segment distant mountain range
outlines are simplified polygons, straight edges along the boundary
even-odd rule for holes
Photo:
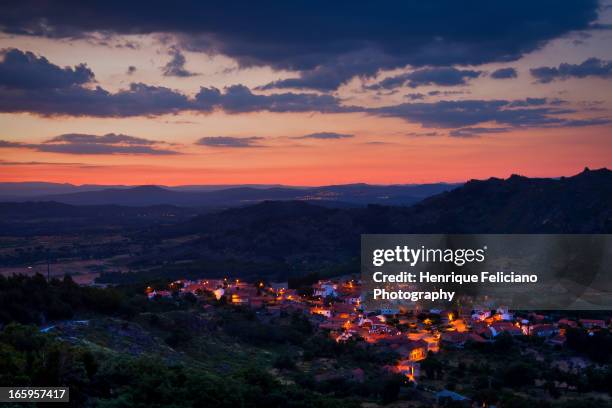
[[[341,229],[344,220],[345,227],[353,226],[359,230],[354,233],[562,233],[599,233],[612,230],[612,171],[606,169],[586,170],[574,176],[555,179],[545,178],[530,178],[514,175],[506,179],[473,180],[458,188],[429,197],[412,206],[406,207],[370,205],[365,208],[341,209],[330,209],[304,202],[276,202],[268,201],[255,205],[197,216],[184,225],[192,234],[205,231],[226,232],[237,230],[243,232],[255,228],[265,234],[263,227],[280,228],[287,222],[286,229],[295,230],[302,218],[305,223],[321,226],[333,224],[335,230]],[[182,228],[179,224],[173,228]]]
[[[51,201],[75,205],[113,205],[134,206],[171,205],[187,207],[225,207],[252,204],[268,200],[298,200],[316,202],[327,206],[341,207],[362,206],[368,204],[407,205],[413,204],[427,197],[455,188],[459,185],[442,183],[414,185],[395,185],[383,186],[379,185],[357,184],[315,187],[300,187],[261,185],[237,186],[188,186],[168,187],[151,185],[134,187],[89,185],[77,186],[66,184],[40,183],[0,183],[0,201],[9,202],[42,201]]]
[[[232,274],[275,275],[279,278],[343,264],[350,265],[353,272],[358,270],[360,234],[371,233],[612,233],[612,172],[606,169],[587,170],[573,177],[554,179],[536,179],[514,176],[504,180],[495,178],[481,181],[471,181],[456,189],[436,195],[410,207],[369,205],[365,208],[326,208],[299,201],[269,202],[197,216],[187,221],[148,230],[146,236],[159,242],[188,236],[193,238],[177,245],[165,247],[162,254],[146,254],[135,260],[135,264],[180,264],[180,273],[190,271],[190,262],[197,271],[205,271],[206,262],[239,262],[232,269]]]
[[[111,189],[130,189],[137,186],[123,185],[104,185],[90,184],[76,185],[68,183],[36,182],[0,182],[0,199],[6,197],[32,197],[61,194],[96,191]],[[159,185],[158,187],[173,191],[213,191],[239,187],[262,188],[291,187],[278,184],[245,184],[243,185],[189,185],[169,186]],[[305,188],[303,187],[295,186],[294,188]]]
[[[110,281],[148,280],[154,277],[219,276],[223,274],[248,278],[265,277],[276,280],[316,271],[330,271],[335,274],[359,271],[360,235],[366,233],[612,233],[612,170],[586,170],[574,176],[551,179],[528,178],[514,175],[507,179],[472,180],[457,188],[428,197],[411,206],[383,205],[322,206],[317,204],[342,201],[327,199],[310,200],[305,193],[350,198],[357,203],[365,203],[385,193],[395,198],[380,199],[390,203],[399,198],[430,194],[438,186],[412,186],[411,195],[401,196],[407,186],[377,186],[357,185],[322,187],[314,189],[294,189],[301,193],[299,201],[292,198],[293,188],[235,188],[211,192],[178,192],[149,186],[62,195],[82,203],[93,203],[101,198],[144,205],[143,196],[158,202],[173,193],[185,198],[179,202],[184,205],[192,204],[195,197],[207,203],[239,203],[245,205],[224,209],[208,209],[162,205],[141,207],[112,205],[76,205],[53,202],[0,203],[0,236],[52,235],[57,236],[85,233],[120,234],[130,239],[111,248],[113,254],[129,253],[124,261],[139,274],[105,275],[101,280]]]

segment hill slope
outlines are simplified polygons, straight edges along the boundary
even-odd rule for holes
[[[159,242],[172,238],[187,236],[197,237],[166,248],[158,254],[148,254],[135,261],[140,264],[183,261],[182,270],[188,270],[190,262],[200,267],[207,262],[234,262],[233,275],[247,272],[239,266],[249,264],[248,270],[262,274],[280,274],[301,273],[347,263],[357,268],[361,234],[368,233],[608,233],[612,231],[612,172],[605,169],[593,171],[587,170],[573,177],[557,179],[533,179],[517,176],[504,180],[494,178],[482,181],[471,181],[462,187],[430,198],[412,207],[394,207],[370,205],[366,208],[341,209],[321,207],[302,202],[264,202],[256,205],[197,216],[187,222],[146,231],[146,236]]]

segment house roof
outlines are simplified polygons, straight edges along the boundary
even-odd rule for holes
[[[404,344],[394,350],[403,357],[410,355],[411,352],[418,349],[424,349],[424,351],[427,351],[427,343],[422,340],[417,340],[419,341],[411,341],[410,343]]]
[[[384,344],[390,345],[391,344],[398,344],[407,345],[409,344],[413,341],[407,338],[409,337],[399,334],[401,335],[386,336],[380,339],[379,343]]]
[[[465,332],[459,332],[454,331],[450,332],[443,332],[441,335],[441,341],[457,344],[466,342],[467,337],[467,333]]]
[[[539,324],[531,327],[531,331],[532,333],[536,333],[550,331],[557,329],[551,324]]]
[[[601,327],[605,327],[606,325],[604,320],[596,319],[580,319],[580,323],[584,325],[585,324],[593,325],[597,325]]]
[[[576,327],[577,325],[578,324],[574,321],[566,318],[559,319],[557,323],[561,325],[566,325],[572,327]]]

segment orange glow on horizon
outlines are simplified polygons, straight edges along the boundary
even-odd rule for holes
[[[0,182],[41,181],[78,184],[125,185],[144,185],[151,184],[172,186],[190,184],[279,184],[305,186],[357,183],[392,184],[456,182],[493,177],[506,178],[515,173],[531,177],[548,177],[569,176],[579,173],[586,166],[591,168],[612,167],[612,146],[606,126],[585,129],[550,129],[516,132],[473,138],[387,136],[385,144],[366,144],[377,139],[370,135],[356,137],[349,141],[316,141],[300,145],[287,145],[285,140],[274,139],[266,148],[215,148],[175,147],[183,154],[171,155],[87,155],[44,153],[31,150],[10,148],[0,150]],[[373,122],[382,124],[380,119],[372,119]]]

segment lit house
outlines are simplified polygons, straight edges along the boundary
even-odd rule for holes
[[[330,281],[323,281],[313,285],[313,296],[319,296],[324,298],[330,296],[337,296],[337,284]]]
[[[332,314],[332,313],[331,309],[324,307],[312,307],[310,310],[311,314],[315,314],[323,316],[327,318],[330,318]]]
[[[558,328],[551,324],[537,324],[532,326],[528,326],[528,335],[540,337],[551,337],[559,332]]]
[[[170,291],[164,290],[160,290],[158,291],[154,290],[148,293],[147,292],[148,299],[152,299],[158,297],[167,298],[172,297],[172,292]]]
[[[519,336],[523,334],[523,330],[522,332],[521,329],[510,322],[497,321],[488,326],[491,332],[493,337],[495,337],[504,332],[509,334],[513,336]]]
[[[475,310],[472,314],[471,319],[477,321],[483,321],[491,316],[491,314],[490,310]]]
[[[420,364],[417,362],[409,360],[399,360],[393,371],[399,374],[404,375],[411,381],[416,382],[416,380],[420,374]]]
[[[243,297],[239,295],[236,293],[235,293],[231,295],[231,303],[234,304],[240,305],[245,304],[249,304],[249,298],[247,297]]]
[[[414,362],[424,360],[427,356],[427,350],[428,346],[426,342],[422,340],[412,341],[408,343],[402,345],[395,350],[403,359]]]

